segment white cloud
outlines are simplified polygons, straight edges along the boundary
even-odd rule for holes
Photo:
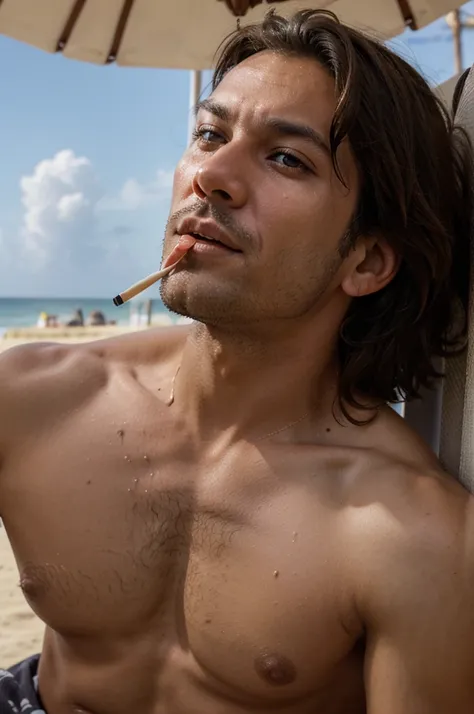
[[[133,210],[137,209],[144,201],[146,195],[138,182],[134,179],[129,179],[124,185],[119,195],[120,201],[124,208],[127,208]]]
[[[100,203],[99,209],[106,211],[134,211],[170,198],[173,179],[173,171],[158,170],[153,180],[148,183],[140,183],[136,178],[129,178],[122,187],[117,196],[109,197],[105,197]]]
[[[73,221],[82,210],[86,209],[89,204],[88,200],[80,191],[75,193],[66,195],[61,198],[58,203],[58,220],[64,222]]]
[[[97,295],[116,290],[118,285],[125,284],[142,271],[137,266],[142,256],[137,256],[133,231],[114,233],[114,227],[100,209],[104,194],[91,161],[86,156],[78,156],[69,148],[37,163],[30,174],[22,177],[20,183],[21,196],[24,212],[19,239],[8,241],[14,252],[15,286],[28,285],[24,292],[47,295]],[[3,270],[2,283],[11,283],[9,275]]]
[[[90,161],[85,157],[79,157],[70,149],[58,152],[53,158],[43,160],[37,164],[31,175],[22,177],[20,184],[22,199],[25,211],[22,229],[22,235],[28,258],[34,261],[38,269],[68,253],[71,257],[81,251],[81,245],[89,239],[96,221],[95,213],[96,205],[101,196],[100,188]]]
[[[113,295],[120,289],[155,269],[159,264],[161,249],[160,234],[166,223],[168,207],[162,199],[170,195],[172,173],[159,170],[150,183],[142,183],[135,179],[127,180],[117,196],[106,196],[93,165],[87,157],[77,155],[72,149],[65,149],[39,162],[28,175],[23,176],[20,181],[21,201],[25,210],[19,229],[8,225],[8,233],[0,233],[0,294],[38,296],[70,295],[75,297]],[[138,210],[153,204],[152,212]],[[127,221],[123,220],[123,211],[127,211]]]

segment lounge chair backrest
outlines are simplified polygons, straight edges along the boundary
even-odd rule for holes
[[[468,340],[469,344],[468,349],[464,354],[456,358],[447,360],[444,366],[446,376],[442,389],[441,426],[439,446],[439,454],[442,462],[448,471],[457,477],[469,489],[474,492],[474,218],[471,239],[471,280],[469,310],[470,315]],[[458,81],[453,98],[453,108],[457,123],[465,128],[474,146],[474,68],[463,73]]]

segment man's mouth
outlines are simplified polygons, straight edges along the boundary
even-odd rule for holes
[[[194,232],[189,234],[196,242],[193,248],[194,251],[201,252],[211,250],[224,250],[228,252],[237,253],[241,253],[242,251],[231,248],[220,241],[214,238],[198,233]]]

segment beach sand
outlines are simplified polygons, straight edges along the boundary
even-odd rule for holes
[[[10,546],[4,528],[0,526],[0,668],[6,668],[31,655],[40,652],[43,635],[44,627],[40,620],[34,614],[25,600],[19,585],[19,576]],[[59,331],[50,335],[50,331],[39,331],[17,332],[15,337],[0,339],[0,352],[17,345],[40,340],[50,341],[54,339],[65,343],[85,341],[119,333],[119,329],[113,328],[99,331],[88,328],[80,332]]]
[[[6,668],[32,654],[40,652],[43,635],[44,627],[40,620],[34,614],[26,602],[18,584],[19,578],[16,564],[3,526],[0,530],[0,668]]]

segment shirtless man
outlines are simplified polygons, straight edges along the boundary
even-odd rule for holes
[[[173,310],[197,320],[191,327],[150,331],[79,346],[25,346],[7,352],[0,358],[0,511],[17,559],[23,594],[47,627],[42,655],[14,667],[0,678],[0,712],[44,710],[49,714],[471,714],[474,710],[474,511],[470,495],[441,468],[434,454],[385,403],[402,390],[410,398],[429,377],[431,356],[446,347],[443,336],[466,285],[470,166],[461,160],[450,124],[422,77],[389,50],[319,11],[307,11],[287,21],[275,15],[234,35],[220,57],[211,98],[198,107],[195,138],[177,168],[164,252],[166,260],[183,234],[198,241],[162,285],[162,299]]]

